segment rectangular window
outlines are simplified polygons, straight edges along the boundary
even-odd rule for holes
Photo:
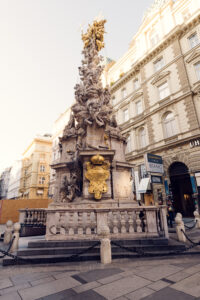
[[[125,98],[127,95],[127,91],[124,87],[124,89],[122,89],[122,98]]]
[[[136,102],[136,113],[137,115],[142,113],[143,112],[142,101],[140,100]]]
[[[154,63],[154,67],[156,72],[160,70],[164,65],[164,61],[163,57],[161,58]]]
[[[45,172],[45,166],[44,165],[40,165],[40,172]]]
[[[200,62],[199,62],[194,65],[197,77],[198,80],[200,80]]]
[[[133,83],[134,87],[134,90],[137,90],[139,87],[140,86],[139,81],[138,79],[135,79]]]
[[[127,142],[126,149],[125,153],[130,153],[131,151],[131,139],[130,134],[127,139]]]
[[[116,99],[114,95],[112,98],[112,105],[115,106],[116,104]]]
[[[39,184],[44,184],[45,180],[45,177],[39,177]]]
[[[129,117],[129,113],[128,109],[125,109],[123,112],[123,116],[124,122],[128,121]]]
[[[199,44],[199,40],[197,34],[198,33],[195,33],[191,35],[188,39],[189,41],[191,49],[192,48]]]
[[[159,87],[158,85],[159,97],[161,101],[163,99],[170,95],[169,90],[168,83],[166,82],[161,85]]]

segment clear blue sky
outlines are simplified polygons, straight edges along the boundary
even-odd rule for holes
[[[117,59],[126,51],[133,36],[137,31],[142,21],[143,12],[152,4],[153,0],[69,0],[0,0],[0,35],[1,39],[0,54],[0,99],[1,103],[0,116],[0,138],[1,142],[0,153],[0,170],[12,164],[15,159],[19,158],[32,139],[37,134],[51,133],[53,123],[57,118],[69,105],[73,99],[74,87],[78,80],[78,66],[80,65],[82,45],[80,27],[82,23],[85,32],[87,26],[97,15],[101,14],[107,19],[105,40],[106,46],[102,51],[102,55]]]

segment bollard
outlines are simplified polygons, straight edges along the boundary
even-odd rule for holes
[[[15,223],[14,226],[14,233],[12,237],[13,238],[14,238],[13,244],[12,245],[10,251],[11,252],[17,251],[18,247],[20,230],[21,226],[20,223]]]
[[[184,242],[186,242],[186,238],[183,232],[182,233],[182,229],[185,233],[185,228],[184,223],[182,219],[182,215],[179,213],[178,212],[175,218],[176,227],[176,231],[177,235],[179,241]]]
[[[103,264],[108,264],[112,262],[111,247],[110,239],[108,238],[109,234],[110,231],[108,226],[106,225],[102,225],[104,226],[101,226],[100,234],[103,238],[101,240],[100,252],[101,262]]]
[[[198,210],[195,210],[193,214],[194,214],[196,224],[195,228],[200,229],[200,216]]]
[[[9,244],[12,238],[13,222],[10,220],[9,219],[6,223],[6,227],[4,235],[4,241],[3,239],[4,244]]]

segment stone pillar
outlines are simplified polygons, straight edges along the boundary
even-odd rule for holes
[[[14,240],[11,248],[10,251],[11,252],[17,251],[18,247],[19,240],[19,236],[20,228],[21,228],[20,223],[15,223],[14,226],[14,233],[12,237],[13,238],[14,236]]]
[[[148,210],[150,209],[146,210],[146,214],[147,228],[147,232],[150,233],[158,233],[157,227],[156,212],[155,210]]]
[[[165,236],[168,240],[169,236],[168,227],[167,220],[166,211],[166,207],[162,207],[160,211],[161,215],[161,219],[163,228],[164,230]]]
[[[177,236],[179,241],[184,242],[186,242],[186,238],[183,232],[184,231],[185,233],[185,229],[184,222],[182,220],[182,215],[179,213],[177,213],[175,220],[176,226],[176,230]]]
[[[111,248],[110,239],[108,238],[103,238],[101,241],[100,251],[101,261],[102,264],[108,264],[112,262],[111,252]]]
[[[198,210],[195,210],[193,214],[194,214],[196,224],[195,228],[196,228],[200,229],[200,216]]]
[[[9,219],[6,223],[6,227],[4,235],[4,244],[9,244],[12,238],[13,222],[10,220]]]

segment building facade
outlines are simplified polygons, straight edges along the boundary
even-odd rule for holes
[[[54,164],[59,161],[60,156],[59,141],[59,136],[60,138],[63,134],[63,131],[68,122],[70,117],[71,110],[69,107],[64,113],[60,114],[60,115],[54,123],[52,131],[52,147],[51,164]],[[56,176],[56,172],[54,169],[50,169],[50,173],[49,192],[49,197],[52,198],[54,193],[55,184]]]
[[[21,177],[22,165],[22,161],[20,160],[16,160],[18,161],[15,161],[11,168],[9,182],[8,188],[7,199],[15,199],[19,198],[20,181]]]
[[[135,164],[135,190],[138,201],[148,195],[147,193],[138,193],[138,185],[143,177],[150,177],[146,169],[144,157],[148,152],[163,157],[164,174],[152,174],[158,177],[158,183],[151,183],[151,188],[156,204],[171,197],[174,206],[175,212],[179,211],[185,216],[191,216],[198,202],[198,195],[200,191],[200,90],[200,14],[199,10],[200,0],[162,0],[154,2],[143,18],[142,24],[131,42],[129,50],[106,72],[106,77],[111,87],[112,101],[114,112],[124,134],[127,138],[127,147],[126,152],[127,160]]]
[[[36,199],[38,198],[42,199],[43,198],[48,198],[48,192],[50,171],[51,151],[52,144],[52,140],[51,135],[45,135],[43,136],[37,136],[28,147],[23,154],[22,163],[22,167],[20,183],[20,198]]]
[[[0,179],[0,199],[6,199],[8,194],[8,189],[10,177],[11,167],[6,168],[1,174]]]

